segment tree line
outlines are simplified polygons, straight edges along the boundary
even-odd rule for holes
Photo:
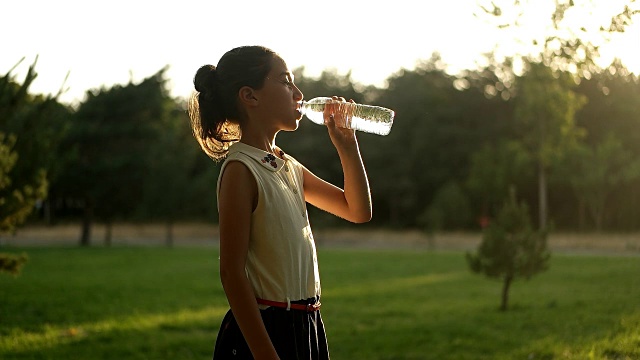
[[[591,231],[632,231],[640,229],[637,205],[640,201],[640,81],[619,60],[602,69],[590,62],[570,60],[581,43],[562,42],[562,52],[520,59],[521,72],[515,70],[514,59],[497,60],[488,56],[488,66],[456,75],[449,74],[438,55],[389,76],[386,88],[360,84],[347,75],[326,69],[318,78],[307,77],[303,68],[294,69],[297,83],[308,99],[318,96],[337,95],[360,102],[388,107],[396,111],[395,123],[388,137],[359,133],[363,158],[369,174],[374,205],[374,217],[369,227],[422,228],[428,231],[455,230],[479,230],[494,218],[513,187],[535,215],[541,229],[551,224],[556,229]],[[167,224],[167,239],[171,242],[171,225],[177,221],[217,221],[215,186],[220,166],[205,156],[192,136],[186,109],[186,97],[170,97],[164,68],[140,82],[89,90],[77,107],[59,103],[57,95],[31,94],[28,89],[36,74],[34,62],[24,80],[16,80],[10,69],[0,80],[0,231],[11,231],[25,221],[52,223],[81,221],[81,244],[90,244],[92,223],[99,222],[109,226],[118,221],[158,222]],[[303,119],[297,132],[279,134],[278,144],[320,176],[340,186],[342,181],[339,161],[324,128]],[[310,208],[311,221],[318,226],[350,226],[339,219]],[[576,67],[562,67],[558,59],[580,65]]]

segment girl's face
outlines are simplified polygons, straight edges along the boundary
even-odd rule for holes
[[[293,75],[288,69],[286,64],[282,59],[275,57],[272,61],[272,68],[265,80],[263,88],[260,90],[261,96],[260,107],[262,107],[267,118],[273,121],[273,125],[279,130],[293,131],[297,129],[300,120],[302,116],[299,110],[299,103],[304,97],[301,91],[294,83]]]

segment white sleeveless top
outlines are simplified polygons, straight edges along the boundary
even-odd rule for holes
[[[303,190],[303,174],[302,165],[290,156],[284,155],[285,161],[266,152],[243,143],[237,142],[230,146],[228,155],[222,166],[217,186],[218,195],[220,188],[220,180],[227,164],[232,161],[240,161],[250,170],[256,181],[258,192],[258,199],[256,208],[252,214],[248,253],[245,270],[256,297],[269,300],[284,302],[305,299],[320,295],[321,289],[315,244],[309,222]]]

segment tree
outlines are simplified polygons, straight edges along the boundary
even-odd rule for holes
[[[17,154],[12,149],[15,138],[5,139],[5,135],[0,132],[0,192],[11,185],[11,180],[8,175],[15,164],[17,160]],[[24,217],[30,212],[31,208],[27,206],[23,206],[17,211],[6,211],[4,204],[7,202],[7,199],[0,197],[0,207],[3,211],[0,220],[0,232],[13,229],[15,225],[22,222]],[[26,257],[5,253],[0,253],[0,273],[5,272],[13,274],[17,274],[26,261]]]
[[[32,95],[27,91],[37,75],[35,71],[36,60],[29,68],[22,84],[15,81],[10,71],[0,79],[0,233],[13,232],[22,224],[33,211],[36,203],[45,199],[48,192],[49,174],[54,165],[55,154],[65,129],[65,124],[69,110],[56,101],[59,94],[52,96]],[[26,260],[26,256],[16,256],[8,254],[0,254],[0,270],[16,273]]]
[[[70,111],[59,103],[56,96],[31,95],[28,91],[30,85],[37,76],[35,69],[36,61],[29,68],[22,84],[16,83],[10,71],[0,79],[0,130],[1,142],[11,150],[6,153],[5,175],[6,181],[0,192],[0,224],[7,225],[0,227],[0,231],[14,231],[19,224],[23,223],[32,212],[36,202],[45,199],[48,191],[49,175],[54,166],[59,144],[66,130],[66,124]]]
[[[459,163],[459,159],[454,160],[450,159],[464,150],[464,146],[455,148],[449,147],[444,143],[462,142],[455,132],[463,130],[461,126],[453,126],[457,107],[452,104],[456,90],[452,85],[453,79],[444,72],[444,66],[438,54],[434,54],[432,58],[417,65],[414,70],[401,70],[388,79],[389,86],[380,104],[395,110],[396,115],[391,133],[383,138],[373,138],[369,145],[363,144],[363,151],[370,177],[377,180],[371,184],[372,196],[377,202],[378,211],[386,213],[388,224],[395,227],[415,226],[419,221],[419,215],[432,200],[438,189],[451,179],[451,163]],[[370,155],[366,152],[370,149],[374,149]]]
[[[521,87],[530,89],[528,97],[520,97],[520,117],[538,109],[553,116],[547,119],[534,115],[530,117],[540,123],[533,135],[538,136],[536,155],[538,163],[539,193],[539,219],[540,227],[544,227],[547,220],[548,193],[547,179],[550,168],[548,158],[544,153],[553,147],[554,122],[568,116],[570,111],[576,112],[582,105],[571,88],[566,88],[567,81],[556,82],[561,88],[556,87],[537,96],[539,90],[545,90],[548,83],[542,78],[547,77],[540,69],[549,69],[547,72],[560,79],[572,76],[578,82],[582,79],[589,79],[594,74],[600,73],[603,69],[596,65],[600,55],[599,51],[601,46],[611,41],[616,35],[624,30],[640,12],[636,0],[627,0],[610,13],[610,23],[600,21],[593,14],[600,15],[601,9],[597,7],[605,3],[592,0],[555,0],[546,4],[553,5],[550,17],[535,19],[540,31],[527,31],[525,24],[526,17],[539,12],[528,10],[542,5],[539,1],[525,0],[478,0],[479,10],[475,16],[482,16],[502,31],[514,37],[520,48],[520,53],[504,55],[508,60],[501,69],[507,78],[522,70],[516,70],[514,65],[519,64],[526,68],[539,69]],[[547,106],[547,100],[556,102],[555,106]]]
[[[624,150],[630,154],[633,159],[640,158],[640,134],[637,130],[640,126],[640,78],[632,73],[618,60],[614,60],[610,66],[604,72],[596,74],[589,79],[583,79],[576,90],[588,98],[588,102],[576,116],[578,124],[586,129],[588,135],[583,145],[587,148],[593,150],[613,135],[619,140]],[[618,230],[634,231],[640,229],[640,219],[637,215],[637,205],[640,201],[640,179],[623,182],[608,195],[606,210],[606,226]],[[582,204],[579,227],[585,227],[587,219],[586,204]]]
[[[142,199],[137,209],[137,216],[147,221],[160,221],[165,223],[166,227],[165,244],[169,247],[173,246],[174,241],[173,232],[173,226],[176,221],[183,220],[200,220],[213,221],[216,217],[216,181],[220,167],[201,151],[200,147],[192,135],[189,119],[185,110],[172,99],[167,99],[166,103],[168,115],[162,121],[162,130],[158,135],[157,144],[150,149],[147,160],[148,172],[145,177]]]
[[[548,212],[548,177],[553,164],[566,156],[567,152],[579,142],[585,135],[584,130],[575,125],[575,113],[585,104],[586,99],[572,90],[573,82],[567,73],[558,73],[554,74],[550,68],[538,63],[532,63],[524,76],[519,79],[515,113],[516,120],[521,126],[523,142],[535,160],[538,177],[538,193],[539,229],[547,228]]]
[[[105,244],[109,244],[111,240],[111,227],[114,220],[133,215],[143,196],[146,178],[149,168],[150,152],[159,145],[158,136],[165,124],[167,91],[164,87],[166,67],[138,84],[117,85],[112,88],[88,91],[86,99],[82,102],[75,114],[69,133],[65,140],[66,151],[73,154],[65,165],[65,172],[57,179],[56,188],[61,196],[82,200],[84,210],[80,244],[89,246],[93,221],[97,218],[106,224]]]
[[[502,203],[508,195],[510,185],[520,189],[525,185],[517,186],[530,179],[533,174],[531,157],[522,143],[515,140],[502,140],[492,144],[487,144],[481,149],[471,154],[471,162],[466,186],[481,206],[481,217],[486,220],[494,216]]]
[[[509,197],[505,202],[496,219],[490,223],[483,233],[483,237],[476,254],[467,253],[466,258],[471,271],[483,274],[491,278],[497,278],[502,280],[502,290],[500,310],[504,311],[508,309],[509,291],[513,281],[519,278],[529,279],[534,275],[547,269],[550,256],[547,246],[547,230],[534,230],[532,226],[527,205],[523,202],[519,203],[516,198],[516,190],[512,189]]]
[[[18,153],[13,150],[16,141],[13,135],[7,138],[4,134],[0,132],[0,208],[2,216],[0,218],[0,232],[10,232],[15,231],[18,225],[22,224],[31,213],[38,195],[44,196],[46,189],[46,181],[41,181],[36,184],[35,190],[33,185],[27,184],[21,187],[12,186],[11,173],[17,162],[18,158]],[[41,171],[40,175],[44,175]]]
[[[640,177],[640,159],[634,158],[630,152],[625,149],[619,139],[614,135],[610,134],[607,138],[592,148],[585,145],[575,149],[571,157],[571,161],[566,164],[565,176],[570,183],[576,196],[580,201],[580,205],[584,204],[595,222],[595,227],[598,232],[603,229],[607,200],[615,189]]]
[[[396,110],[396,119],[391,133],[383,139],[378,137],[362,148],[372,180],[372,194],[377,204],[378,212],[388,212],[388,223],[396,227],[416,226],[420,221],[418,217],[426,206],[433,201],[438,191],[451,182],[462,183],[467,178],[470,154],[481,148],[483,144],[493,139],[503,137],[508,124],[509,104],[501,98],[487,98],[481,89],[487,80],[483,77],[477,80],[460,79],[446,73],[446,66],[440,59],[439,54],[434,54],[429,60],[419,63],[414,70],[401,70],[388,79],[389,86],[380,97],[380,104]],[[369,157],[368,151],[375,151],[375,157]]]
[[[460,184],[452,181],[446,184],[437,191],[431,203],[423,211],[419,219],[427,233],[443,230],[459,230],[468,228],[472,221],[473,216],[469,199],[467,195]]]

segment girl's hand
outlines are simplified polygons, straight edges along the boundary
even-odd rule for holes
[[[324,120],[329,132],[330,137],[334,145],[338,148],[343,148],[346,146],[352,146],[357,144],[356,141],[355,130],[347,129],[346,126],[350,123],[352,116],[355,102],[351,99],[348,103],[343,97],[333,96],[332,97],[333,102],[325,106],[324,115]]]

